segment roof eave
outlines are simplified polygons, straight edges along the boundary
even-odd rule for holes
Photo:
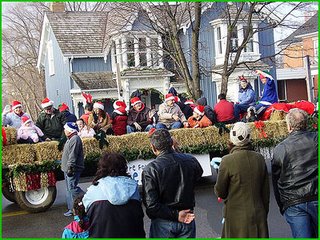
[[[43,67],[43,60],[45,56],[45,52],[46,50],[45,46],[48,40],[50,27],[49,21],[46,15],[45,13],[44,18],[42,28],[40,44],[39,49],[37,63],[36,67],[40,73],[41,67],[42,65]]]

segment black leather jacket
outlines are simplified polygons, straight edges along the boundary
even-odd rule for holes
[[[317,200],[318,188],[318,132],[296,131],[289,134],[289,136],[284,141],[277,145],[274,151],[272,162],[272,178],[275,196],[278,205],[282,214],[290,206],[305,202]]]
[[[173,221],[178,221],[178,211],[186,209],[193,209],[195,205],[194,188],[196,181],[200,179],[203,172],[202,168],[197,159],[190,155],[171,151],[162,153],[152,162],[145,167],[142,173],[142,179],[143,201],[146,207],[146,213],[150,219],[160,218]]]

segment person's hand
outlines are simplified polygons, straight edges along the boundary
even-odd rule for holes
[[[189,127],[189,123],[188,122],[184,122],[183,124],[185,128],[186,126],[186,128]]]
[[[51,139],[50,138],[46,138],[45,141],[51,141]]]
[[[189,209],[185,210],[183,210],[179,211],[178,221],[182,223],[189,224],[195,219],[195,214]]]
[[[140,125],[136,122],[132,123],[134,124],[135,128],[139,131],[143,130],[142,129]]]
[[[173,113],[172,117],[175,121],[179,121],[180,119],[178,115],[174,114]]]
[[[74,168],[70,166],[67,171],[67,176],[69,177],[73,177],[74,175]]]
[[[11,106],[10,105],[6,105],[4,109],[3,110],[2,114],[4,115],[8,114],[11,110]]]

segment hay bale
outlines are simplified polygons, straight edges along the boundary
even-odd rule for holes
[[[6,166],[8,165],[20,163],[18,164],[25,164],[29,163],[33,164],[35,160],[35,154],[34,147],[33,149],[34,144],[15,144],[13,145],[3,146],[2,151],[2,164]]]
[[[93,153],[102,153],[102,151],[99,147],[99,141],[94,138],[84,138],[82,139],[83,145],[83,149],[85,158],[88,154]]]
[[[285,118],[287,114],[287,113],[281,110],[274,110],[271,114],[269,121],[271,122],[275,122],[278,121],[285,120]]]
[[[3,129],[5,129],[7,140],[7,145],[17,144],[17,129],[12,127],[6,127]]]
[[[62,150],[61,153],[58,149],[58,142],[56,141],[50,141],[46,142],[43,142],[35,144],[33,144],[35,151],[36,157],[36,161],[39,162],[51,161],[60,160],[62,157]]]

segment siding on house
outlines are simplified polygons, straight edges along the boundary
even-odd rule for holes
[[[77,58],[73,59],[72,64],[72,70],[74,73],[79,72],[107,72],[112,71],[111,62],[111,60],[110,53],[107,58],[106,62],[105,62],[103,57],[99,58],[98,57],[94,58]]]
[[[56,39],[54,35],[51,30],[49,40],[52,40],[53,56],[54,62],[55,74],[51,76],[49,75],[49,71],[45,71],[47,97],[53,101],[54,101],[54,107],[57,108],[60,103],[65,102],[69,107],[71,112],[73,112],[73,105],[70,93],[71,86],[71,82],[69,70],[69,60],[63,57],[61,50]],[[45,69],[49,69],[48,53],[45,60]]]

